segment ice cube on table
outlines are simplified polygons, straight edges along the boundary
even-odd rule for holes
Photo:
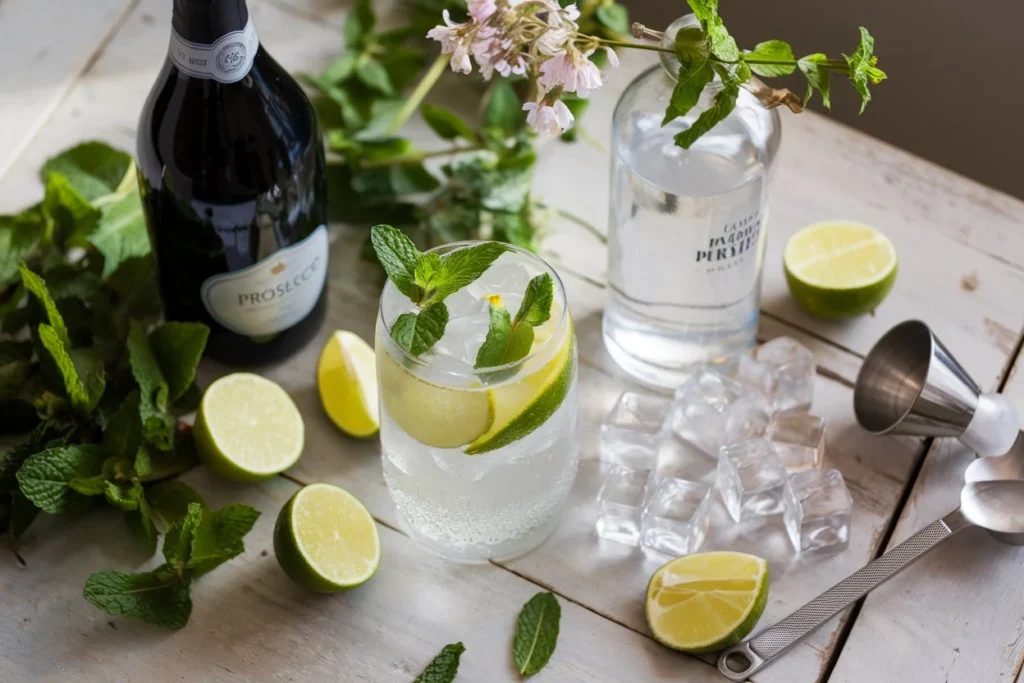
[[[825,448],[825,423],[823,419],[814,415],[799,413],[785,413],[776,416],[768,425],[765,436],[770,441],[783,464],[790,473],[820,468]]]
[[[767,420],[752,393],[736,382],[706,368],[700,368],[675,393],[670,422],[671,428],[680,438],[695,444],[711,455],[716,457],[721,446],[755,437],[763,433]]]
[[[641,542],[644,547],[673,556],[680,556],[696,552],[703,542],[708,529],[711,500],[711,488],[705,484],[676,478],[666,478],[656,485],[643,509],[641,525]]]
[[[758,347],[754,353],[754,359],[768,367],[774,378],[774,411],[779,412],[809,410],[812,402],[815,370],[815,361],[812,353],[798,342],[790,337],[778,337]]]
[[[791,477],[785,500],[784,518],[787,531],[793,546],[802,553],[837,552],[848,548],[852,500],[842,475],[837,469],[825,470],[811,470],[795,474]]]
[[[753,393],[756,401],[760,408],[764,411],[765,415],[770,417],[774,412],[775,378],[770,367],[754,359],[750,353],[743,353],[736,364],[734,375],[736,382]]]
[[[737,522],[753,518],[777,514],[783,511],[784,492],[788,484],[788,474],[770,442],[763,438],[757,438],[723,447],[720,452],[717,474],[717,485],[730,516]]]
[[[665,424],[672,402],[666,397],[626,391],[622,394],[600,427],[600,451],[602,460],[635,468],[649,469],[654,467],[657,451],[665,430]]]
[[[640,537],[640,522],[642,510],[645,499],[649,470],[631,468],[620,465],[612,465],[604,472],[602,485],[598,495],[598,515],[596,523],[596,529],[598,536],[604,539],[628,545],[637,545]]]
[[[659,444],[652,474],[652,483],[656,484],[665,479],[676,478],[713,484],[717,463],[717,459],[710,456],[695,445],[680,439],[676,434],[668,433]]]

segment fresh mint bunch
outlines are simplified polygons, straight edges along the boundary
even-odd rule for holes
[[[170,494],[172,502],[162,510],[162,518],[173,520],[165,535],[163,550],[165,563],[150,572],[128,573],[112,570],[103,570],[89,575],[82,594],[91,603],[108,614],[136,618],[161,627],[176,629],[184,627],[188,622],[192,608],[190,592],[193,580],[245,551],[243,538],[251,529],[260,514],[256,509],[246,505],[231,504],[215,511],[207,510],[198,494],[181,482],[175,482],[175,492]],[[184,512],[175,504],[188,500]]]
[[[545,273],[534,278],[528,283],[523,300],[516,315],[513,319],[498,295],[492,295],[489,299],[490,322],[487,335],[478,352],[474,367],[479,369],[500,366],[520,360],[528,355],[533,344],[536,328],[548,321],[553,301],[553,280],[549,274]]]
[[[452,251],[443,255],[420,252],[413,243],[402,231],[387,225],[376,225],[371,230],[371,241],[377,257],[396,288],[418,307],[419,311],[402,313],[392,325],[391,335],[398,344],[417,357],[430,349],[443,334],[448,321],[448,311],[443,301],[448,296],[476,280],[507,248],[498,242],[488,242]]]

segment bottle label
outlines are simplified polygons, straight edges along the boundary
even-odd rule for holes
[[[232,332],[249,337],[272,335],[281,332],[303,320],[315,307],[325,284],[328,262],[328,235],[326,226],[321,225],[302,241],[277,251],[267,258],[247,268],[210,277],[201,286],[201,297],[205,308],[216,321]]]
[[[211,44],[196,43],[185,39],[172,29],[169,50],[169,56],[181,71],[195,78],[210,79],[223,83],[233,83],[241,80],[249,73],[259,46],[259,40],[253,23],[250,17],[244,29],[226,34]]]

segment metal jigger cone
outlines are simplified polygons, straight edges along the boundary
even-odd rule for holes
[[[1002,455],[1010,450],[1020,430],[1019,418],[1011,403],[1001,394],[982,394],[980,389],[924,322],[911,320],[899,324],[887,332],[871,349],[860,370],[854,392],[854,411],[860,426],[874,435],[889,434],[956,438],[980,455]]]

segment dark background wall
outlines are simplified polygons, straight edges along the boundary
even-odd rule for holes
[[[873,88],[874,98],[863,115],[857,116],[857,96],[846,80],[833,79],[833,118],[997,189],[1024,199],[1024,0],[978,0],[971,2],[948,0],[720,0],[720,12],[741,48],[751,48],[759,41],[778,38],[792,43],[796,55],[825,51],[830,57],[852,52],[858,40],[857,26],[866,26],[876,38],[876,55],[890,79]],[[684,0],[625,0],[633,19],[659,29],[675,18],[689,12]],[[785,84],[802,95],[805,88],[801,78]]]

